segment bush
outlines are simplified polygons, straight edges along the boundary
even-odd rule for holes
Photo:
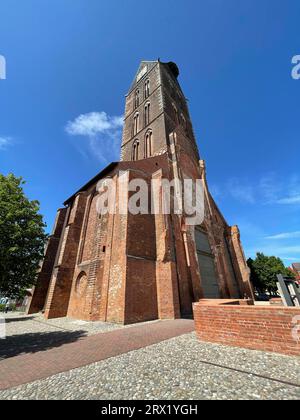
[[[254,260],[250,258],[247,262],[249,267],[251,271],[251,279],[252,283],[257,291],[262,294],[267,291],[271,296],[277,296],[278,291],[277,284],[278,281],[277,276],[279,274],[292,278],[293,276],[292,272],[286,268],[283,262],[280,258],[272,256],[266,256],[262,253],[257,253],[256,257]]]
[[[9,309],[9,311],[16,311],[16,304],[10,304]],[[5,312],[6,306],[5,304],[0,304],[0,312]]]

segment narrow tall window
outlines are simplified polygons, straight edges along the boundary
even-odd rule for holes
[[[152,139],[153,135],[151,130],[150,130],[146,133],[145,140],[145,158],[151,157],[153,153],[153,148]]]
[[[150,95],[150,80],[148,79],[145,83],[145,99],[147,99]]]
[[[137,161],[139,158],[139,141],[137,140],[135,140],[133,144],[132,153],[132,159],[133,161]]]
[[[135,93],[135,109],[139,107],[140,101],[140,92],[138,88]]]
[[[145,105],[145,109],[144,118],[145,126],[149,125],[150,121],[150,102],[149,102]]]
[[[175,104],[173,104],[174,119],[177,126],[178,123],[179,125],[179,119],[178,112],[177,108]]]
[[[136,113],[134,117],[133,124],[133,136],[134,136],[138,133],[139,129],[139,113]]]
[[[185,131],[187,127],[187,125],[186,120],[183,114],[181,112],[181,124],[184,129]]]

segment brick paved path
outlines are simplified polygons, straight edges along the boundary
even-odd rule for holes
[[[113,357],[154,344],[158,343],[165,340],[194,331],[194,322],[191,320],[185,320],[166,321],[161,321],[154,323],[139,325],[129,328],[120,329],[110,332],[82,338],[75,342],[62,345],[52,349],[31,354],[24,354],[0,361],[0,390],[6,389],[44,378],[79,367],[85,366],[99,361]]]

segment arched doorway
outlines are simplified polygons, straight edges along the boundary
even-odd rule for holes
[[[219,285],[217,273],[215,265],[215,259],[211,247],[209,240],[208,235],[205,231],[199,228],[195,228],[195,238],[197,253],[198,260],[202,283],[202,287],[204,295],[204,298],[213,299],[220,299],[220,294]]]

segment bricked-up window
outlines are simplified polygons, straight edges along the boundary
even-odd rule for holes
[[[133,136],[134,136],[138,133],[139,129],[139,113],[136,113],[134,117],[133,124]]]
[[[146,133],[145,140],[145,158],[151,157],[153,153],[153,146],[152,141],[153,135],[151,130],[150,130]]]
[[[146,106],[145,104],[144,117],[145,126],[149,125],[150,121],[150,102],[147,102]]]
[[[204,230],[200,228],[195,228],[195,240],[200,271],[201,275],[202,283],[202,287],[205,298],[210,299],[220,299],[219,280],[215,264],[215,256],[212,250],[208,233]]]
[[[173,106],[174,120],[177,126],[178,123],[179,125],[179,119],[178,112],[177,108],[175,104],[171,105]]]
[[[187,125],[186,120],[183,114],[181,114],[181,124],[185,131],[187,129]]]
[[[148,80],[150,79],[146,80],[145,85],[145,99],[147,99],[150,95],[150,80]]]
[[[139,160],[139,140],[135,140],[133,144],[132,153],[132,160],[135,161]]]
[[[135,93],[135,109],[139,107],[140,103],[140,91],[138,88]]]
[[[85,272],[81,272],[77,278],[75,286],[75,290],[78,295],[81,296],[84,294],[87,286],[87,276]]]

